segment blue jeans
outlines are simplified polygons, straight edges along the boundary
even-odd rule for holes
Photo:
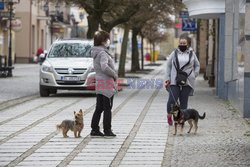
[[[170,85],[169,89],[168,87],[169,93],[169,98],[167,104],[167,113],[169,114],[171,110],[171,105],[175,105],[177,100],[179,100],[180,108],[183,109],[187,109],[188,103],[188,101],[189,95],[192,90],[193,89],[189,86],[182,86],[182,87],[175,85]]]

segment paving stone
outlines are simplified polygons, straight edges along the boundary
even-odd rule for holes
[[[242,135],[249,129],[237,115],[229,112],[225,106],[224,102],[215,97],[211,92],[211,88],[207,87],[205,82],[198,78],[198,82],[195,96],[191,97],[189,103],[190,107],[195,108],[201,112],[207,112],[207,119],[199,121],[199,129],[197,135],[191,134],[178,135],[173,139],[171,157],[169,162],[173,167],[178,166],[249,166],[250,162],[250,149],[249,137]],[[33,122],[52,113],[63,104],[69,103],[79,98],[82,98],[81,102],[75,104],[55,116],[50,118],[25,132],[14,137],[7,142],[0,145],[0,166],[6,165],[46,137],[48,135],[55,131],[55,125],[66,119],[73,119],[73,111],[82,108],[88,108],[95,103],[95,97],[56,97],[40,98],[26,102],[15,107],[11,107],[4,112],[0,112],[0,122],[13,117],[41,104],[57,100],[59,101],[33,111],[30,113],[0,126],[0,140],[21,129],[28,126]],[[142,166],[159,167],[164,159],[164,150],[170,146],[165,144],[171,137],[173,128],[167,125],[166,114],[166,106],[167,94],[165,90],[161,90],[155,98],[139,128],[135,133],[135,137],[127,148],[128,149],[121,161],[119,166],[138,167]],[[109,166],[112,161],[116,157],[119,150],[130,133],[136,122],[153,90],[144,89],[134,96],[112,119],[112,129],[118,136],[112,139],[102,138],[91,138],[89,143],[73,159],[68,166]],[[69,138],[63,138],[61,132],[52,137],[49,141],[33,152],[16,166],[44,166],[48,167],[57,165],[77,147],[91,131],[90,124],[93,112],[92,111],[84,117],[85,126],[82,134],[82,138],[74,138],[73,132],[68,132]],[[114,108],[116,107],[132,93],[137,90],[126,89],[115,96],[114,103]],[[141,77],[152,78],[152,74]],[[187,124],[184,132],[188,130]],[[171,134],[168,133],[170,127]],[[162,67],[156,68],[156,71]]]
[[[129,164],[134,165],[161,165],[161,161],[151,161],[153,160],[147,161],[143,161],[136,160],[132,161],[122,161],[121,165],[131,165]]]
[[[96,160],[90,161],[77,161],[76,160],[72,161],[69,165],[86,165],[84,166],[93,165],[101,166],[104,165],[109,165],[110,163],[110,161],[100,161]]]

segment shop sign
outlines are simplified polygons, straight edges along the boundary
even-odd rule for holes
[[[22,23],[20,19],[14,19],[16,20],[12,20],[12,27],[13,31],[18,32],[22,30]]]
[[[22,30],[22,23],[20,19],[16,19],[11,21],[12,25],[12,30],[16,32],[18,32]],[[10,25],[9,23],[10,23],[8,19],[7,22],[6,28],[9,29]]]
[[[187,18],[183,18],[182,21],[182,31],[196,31],[196,23],[195,19]]]

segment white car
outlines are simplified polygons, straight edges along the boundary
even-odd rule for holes
[[[93,41],[85,40],[72,40],[60,40],[53,43],[48,53],[42,54],[40,57],[41,61],[43,62],[40,69],[40,96],[44,97],[52,94],[56,94],[58,89],[74,90],[78,90],[95,89],[94,82],[95,84],[95,74],[93,66],[93,59],[91,56],[91,49],[93,45]]]

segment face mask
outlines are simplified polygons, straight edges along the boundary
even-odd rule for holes
[[[185,52],[187,49],[187,45],[180,45],[178,46],[181,52]]]
[[[110,40],[108,39],[104,45],[107,49],[108,48],[110,47]]]

